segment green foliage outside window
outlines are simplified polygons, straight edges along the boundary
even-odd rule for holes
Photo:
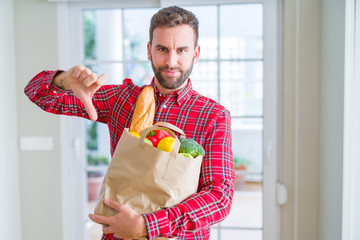
[[[88,137],[87,142],[87,149],[90,150],[97,150],[98,146],[97,126],[97,122],[92,122],[90,126],[88,127],[87,132]]]
[[[85,49],[84,47],[85,54],[85,58],[88,59],[96,59],[96,50],[95,52],[96,44],[95,39],[96,33],[96,29],[95,24],[96,16],[95,11],[84,11],[83,17],[84,31],[84,39]]]
[[[87,149],[89,153],[87,156],[87,159],[88,165],[96,166],[101,165],[108,165],[109,163],[109,159],[105,156],[101,156],[97,155],[98,145],[98,143],[97,122],[91,122],[87,128]]]
[[[103,156],[96,156],[88,155],[87,158],[88,165],[98,166],[99,165],[108,165],[109,163],[109,159],[107,157]]]
[[[242,157],[236,156],[233,157],[234,163],[235,168],[237,168],[241,166],[244,166],[246,168],[252,164],[252,161]]]

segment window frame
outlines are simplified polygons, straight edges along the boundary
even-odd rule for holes
[[[360,118],[359,103],[360,98],[358,94],[360,87],[359,81],[360,77],[360,71],[359,67],[360,61],[360,14],[356,15],[360,10],[360,0],[346,0],[345,9],[345,43],[344,100],[344,121],[343,125],[344,129],[343,175],[343,182],[342,186],[343,190],[342,203],[342,239],[358,239],[360,235],[357,225],[360,219],[360,208],[358,204],[360,197],[360,192],[357,184],[360,180],[360,176],[357,172],[360,166],[358,160],[360,156],[360,152],[358,148],[358,144],[360,137],[360,129],[359,122]]]

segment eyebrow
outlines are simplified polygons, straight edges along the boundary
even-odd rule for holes
[[[165,46],[160,44],[158,44],[154,46],[156,47],[154,48],[164,48],[169,49]],[[188,49],[191,47],[187,46],[182,46],[180,47],[176,48],[178,49]]]

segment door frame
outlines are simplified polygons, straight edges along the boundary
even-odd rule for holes
[[[234,0],[230,1],[212,0],[205,4],[241,3],[255,2],[264,4],[264,90],[264,118],[263,141],[263,157],[264,161],[263,170],[263,240],[280,240],[280,207],[277,201],[277,183],[282,183],[281,166],[281,80],[282,18],[282,2],[278,0],[260,0],[256,1],[246,0]],[[82,203],[86,200],[85,151],[84,139],[85,135],[84,120],[77,118],[61,117],[61,126],[62,168],[61,174],[62,178],[62,193],[63,233],[64,239],[74,240],[85,239],[87,232],[83,225],[87,214],[87,209]],[[57,2],[58,14],[58,31],[59,41],[58,45],[59,55],[59,68],[65,70],[72,66],[83,63],[82,55],[83,51],[81,41],[82,37],[81,24],[81,16],[77,13],[81,8],[90,7],[137,7],[141,6],[156,7],[162,7],[173,4],[199,4],[205,1],[177,1],[170,0],[154,1],[132,1],[112,2],[102,1],[80,2]],[[82,232],[77,229],[84,229]]]

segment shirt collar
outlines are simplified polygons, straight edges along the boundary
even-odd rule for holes
[[[186,86],[183,88],[171,93],[171,94],[167,95],[174,99],[178,104],[180,107],[191,95],[193,90],[192,85],[190,78],[188,78],[188,82]],[[155,83],[154,79],[153,77],[151,84],[153,87],[155,91],[155,98],[159,99],[164,98],[166,98],[167,97],[163,95],[156,86]]]

